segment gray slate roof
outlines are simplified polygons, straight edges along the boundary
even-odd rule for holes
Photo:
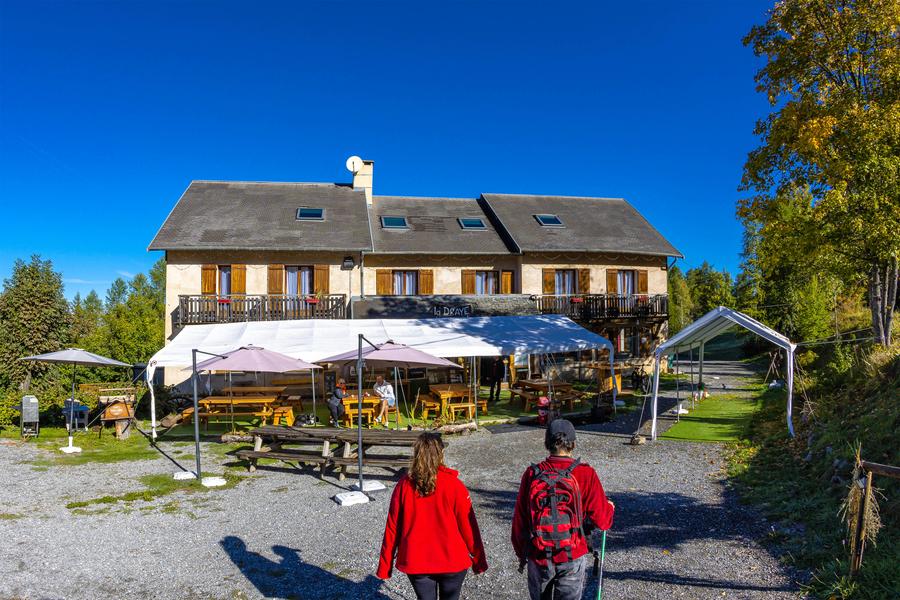
[[[336,184],[246,182],[193,181],[184,193],[149,246],[149,250],[206,249],[279,250],[372,250],[372,243],[364,193],[349,186]],[[299,207],[325,208],[325,222],[296,221],[296,212]]]
[[[421,254],[426,253],[451,254],[509,254],[509,249],[485,215],[476,199],[420,197],[374,196],[370,211],[372,235],[376,252]],[[410,229],[400,230],[383,229],[381,225],[381,216],[405,216]],[[463,230],[457,219],[464,217],[479,217],[485,222],[486,230]]]
[[[505,230],[514,251],[572,251],[630,253],[649,255],[682,257],[681,253],[676,249],[636,210],[625,199],[501,194],[483,194],[479,202],[487,214],[495,221],[494,226]],[[560,218],[565,227],[543,227],[534,218],[534,214],[554,214]]]

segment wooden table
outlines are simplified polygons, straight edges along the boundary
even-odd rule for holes
[[[472,418],[474,411],[474,405],[472,392],[472,388],[468,385],[455,383],[456,384],[438,384],[429,386],[429,391],[440,399],[441,405],[441,416],[448,416],[448,412],[454,399],[461,399],[461,408],[467,410],[469,414],[469,418]],[[455,410],[453,415],[449,416],[455,416]]]
[[[343,417],[345,425],[350,426],[356,423],[355,417],[359,406],[358,396],[355,394],[349,394],[342,399],[345,411]],[[377,409],[381,403],[380,397],[371,394],[363,397],[362,402],[363,406],[362,413],[367,425],[371,425]]]
[[[272,405],[278,401],[278,396],[239,397],[227,396],[209,396],[198,400],[198,405],[202,407],[199,418],[208,420],[209,416],[224,416],[228,417],[241,416],[256,416],[262,418],[263,424],[275,411]],[[193,408],[188,408],[181,413],[185,419],[193,417]],[[244,409],[240,411],[234,410],[239,408]]]
[[[572,384],[561,381],[552,381],[545,379],[524,379],[516,382],[524,388],[541,392],[545,394],[550,392],[551,387],[556,392],[567,392],[572,390],[573,388]]]
[[[271,395],[280,396],[286,388],[286,386],[231,386],[223,388],[222,392],[225,395],[231,394],[237,396],[259,395],[266,396]]]
[[[286,427],[264,426],[251,430],[255,441],[253,450],[239,450],[236,455],[249,461],[249,470],[255,470],[259,458],[266,458],[314,465],[320,468],[320,476],[324,476],[327,467],[336,467],[339,471],[339,479],[346,477],[347,468],[359,464],[358,431],[354,429],[307,427]],[[397,470],[408,466],[412,453],[398,454],[370,454],[369,450],[375,447],[412,448],[422,431],[362,430],[362,454],[364,466],[378,466]],[[302,450],[295,446],[313,446],[315,450]],[[295,447],[285,449],[286,445]]]

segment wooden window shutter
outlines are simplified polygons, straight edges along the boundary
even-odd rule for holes
[[[578,269],[578,276],[577,293],[582,294],[589,294],[591,290],[590,289],[590,269]]]
[[[241,295],[246,294],[246,265],[240,264],[233,264],[231,267],[231,293],[234,295]]]
[[[434,275],[433,270],[427,269],[419,270],[418,277],[418,293],[421,295],[430,295],[434,293]]]
[[[329,294],[330,284],[330,270],[328,265],[315,265],[314,267],[313,286],[315,294],[323,294],[321,295]]]
[[[204,264],[201,268],[201,294],[206,295],[215,295],[217,291],[217,266],[215,265]]]
[[[505,270],[501,272],[500,285],[500,294],[513,294],[513,271]]]
[[[393,291],[393,280],[392,271],[388,269],[376,269],[376,295],[391,295]]]
[[[463,269],[461,272],[461,294],[476,294],[476,270]]]
[[[542,269],[542,294],[555,294],[556,289],[555,274],[555,269]]]
[[[268,264],[267,288],[268,294],[277,295],[284,294],[284,285],[285,281],[284,272],[284,265],[280,264]]]
[[[618,294],[618,271],[615,269],[606,269],[606,281],[607,287],[606,294]]]
[[[637,273],[637,290],[638,294],[648,294],[648,270],[639,270]]]

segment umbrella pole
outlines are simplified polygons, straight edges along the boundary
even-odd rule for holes
[[[393,368],[394,376],[394,384],[395,404],[397,411],[397,424],[396,429],[399,430],[400,429],[399,420],[400,413],[399,408],[399,397],[400,389],[398,383],[398,369],[395,365]],[[389,428],[389,412],[386,416],[387,422]]]
[[[73,363],[72,388],[70,406],[70,416],[68,432],[68,448],[73,449],[73,436],[75,425],[74,417],[75,391],[77,363]],[[74,450],[69,450],[73,452]]]
[[[315,426],[317,422],[316,411],[316,381],[314,369],[310,369],[312,389],[312,393],[313,417],[312,426]]]
[[[230,370],[228,373],[229,393],[231,413],[231,432],[233,433],[235,432],[234,417],[233,391],[232,388],[233,386],[232,373]]]
[[[196,477],[199,481],[201,477],[200,435],[199,430],[198,389],[197,358],[197,349],[192,349],[192,366],[193,400],[193,415],[194,425],[195,447],[196,471]]]
[[[358,333],[358,355],[357,366],[358,388],[358,413],[357,417],[358,439],[357,438],[358,445],[357,449],[358,459],[358,479],[359,491],[364,493],[363,484],[363,455],[362,424],[363,402],[363,360],[362,356],[363,340],[363,335]]]
[[[480,389],[476,369],[476,359],[474,356],[470,358],[472,367],[472,387],[473,391],[474,411],[476,429],[478,426],[478,401]],[[498,387],[499,383],[497,383]]]

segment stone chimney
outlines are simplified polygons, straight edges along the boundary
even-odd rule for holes
[[[346,165],[349,171],[353,172],[352,189],[362,189],[365,193],[367,204],[372,205],[372,199],[374,161],[361,159],[355,156],[351,156],[347,161]]]

